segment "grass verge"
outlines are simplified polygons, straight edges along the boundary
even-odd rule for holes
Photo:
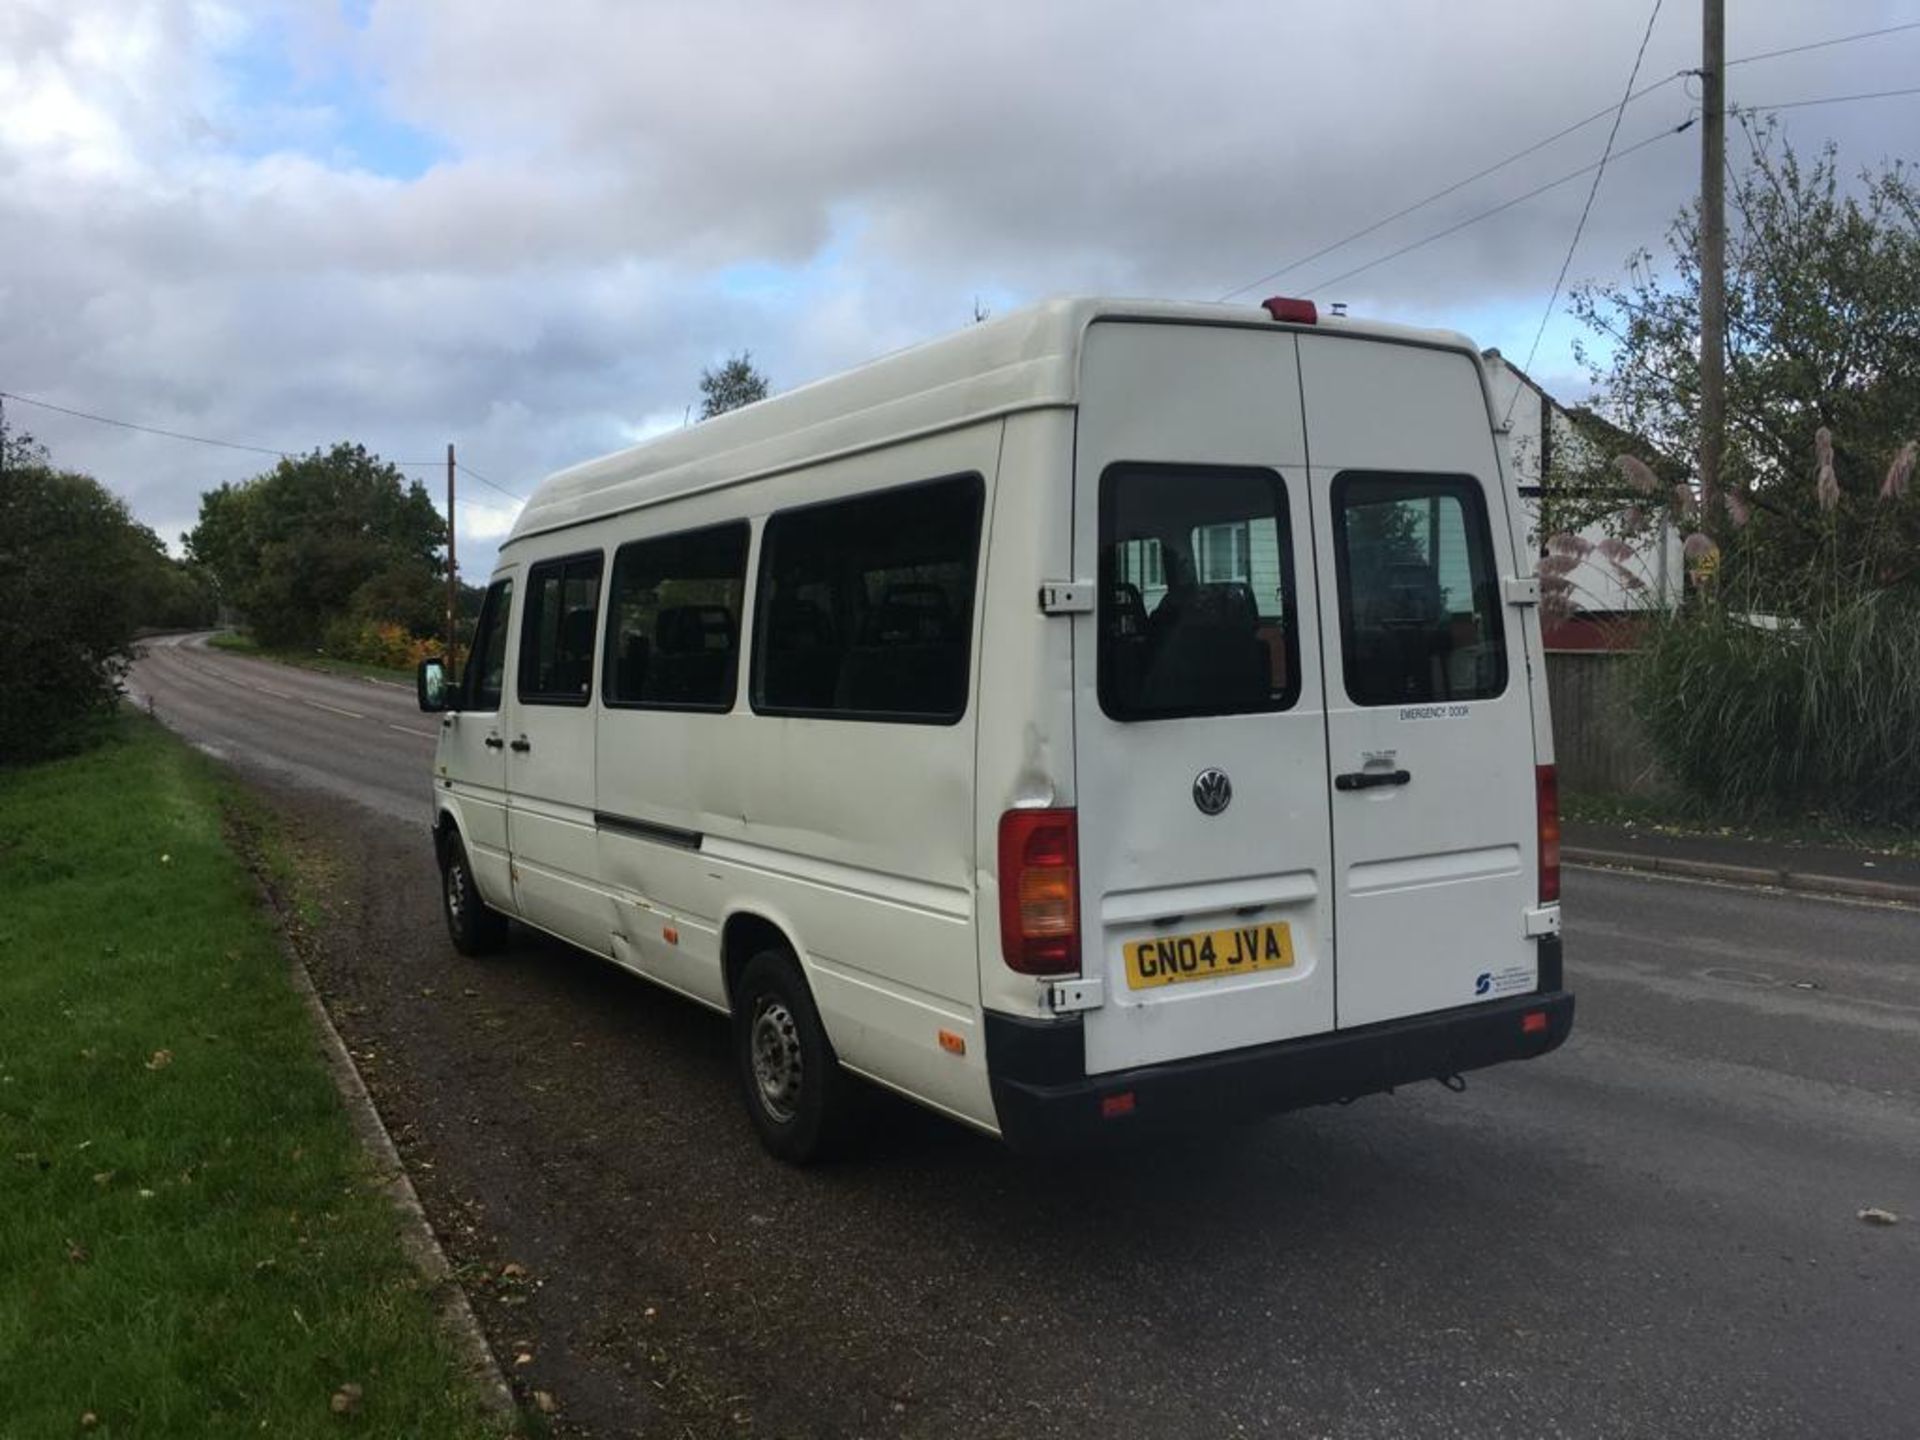
[[[1920,857],[1920,836],[1911,830],[1855,824],[1817,815],[1765,820],[1731,820],[1713,815],[1695,802],[1682,798],[1627,796],[1569,792],[1561,795],[1562,816],[1569,820],[1641,830],[1652,834],[1747,839],[1797,846],[1813,845],[1841,847],[1890,856]]]
[[[208,643],[214,648],[312,670],[377,680],[413,688],[415,674],[409,670],[361,663],[294,649],[262,647],[250,637],[233,630],[212,635]]]
[[[467,1437],[502,1433],[438,1325],[431,1297],[401,1249],[398,1217],[353,1139],[258,890],[224,836],[238,794],[207,763],[152,722],[126,716],[100,749],[25,771],[0,772],[0,1369],[7,1394],[0,1431],[8,1436],[273,1434]]]

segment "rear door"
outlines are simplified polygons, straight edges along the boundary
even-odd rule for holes
[[[1321,639],[1325,660],[1338,949],[1337,1014],[1342,1029],[1535,989],[1535,943],[1526,937],[1526,912],[1537,903],[1537,830],[1532,715],[1519,610],[1504,601],[1504,580],[1516,574],[1512,534],[1477,362],[1465,352],[1309,334],[1298,344],[1316,511]]]
[[[1326,1031],[1334,1025],[1327,772],[1309,500],[1294,335],[1287,331],[1104,322],[1093,326],[1085,343],[1075,469],[1075,573],[1098,578],[1095,609],[1075,635],[1075,742],[1083,973],[1103,981],[1104,1003],[1086,1014],[1086,1068],[1093,1074]]]

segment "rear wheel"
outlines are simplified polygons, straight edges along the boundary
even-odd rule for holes
[[[853,1080],[839,1065],[797,963],[789,953],[770,949],[753,956],[742,973],[734,996],[733,1022],[736,1059],[749,1113],[765,1147],[779,1159],[804,1165],[831,1153],[844,1142],[853,1112]]]
[[[507,918],[486,905],[474,880],[466,851],[458,831],[450,831],[441,848],[442,887],[441,895],[448,932],[456,951],[467,956],[479,956],[497,951],[504,944],[507,933]]]

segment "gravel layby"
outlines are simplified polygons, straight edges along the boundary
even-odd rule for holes
[[[436,873],[425,831],[367,822],[354,809],[291,790],[273,793],[321,914],[302,941],[307,964],[411,1174],[428,1215],[521,1402],[559,1435],[902,1435],[1087,1433],[1072,1375],[1052,1375],[1047,1344],[1001,1286],[982,1286],[975,1238],[939,1235],[956,1200],[1016,1190],[1026,1167],[991,1143],[883,1098],[875,1107],[879,1133],[871,1159],[800,1173],[762,1154],[737,1099],[724,1020],[593,959],[517,930],[517,949],[485,961],[462,960],[447,944],[437,906]],[[874,1166],[887,1169],[887,1189],[923,1192],[927,1204],[890,1205],[884,1231],[870,1211]],[[901,1274],[875,1268],[875,1256],[904,1251],[926,1259]],[[981,1364],[1024,1379],[1016,1386],[980,1385]],[[926,1333],[902,1333],[893,1318],[904,1308]],[[926,1229],[915,1237],[897,1233],[903,1213]]]

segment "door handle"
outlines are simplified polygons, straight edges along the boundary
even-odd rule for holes
[[[488,748],[499,750],[503,748],[505,742],[497,735],[490,735],[485,738],[483,744]]]
[[[528,753],[531,749],[530,742],[524,735],[511,742],[510,748],[517,753]]]
[[[1411,779],[1410,771],[1401,769],[1392,771],[1363,771],[1342,773],[1335,777],[1335,788],[1342,791],[1353,791],[1388,786],[1407,785]]]

